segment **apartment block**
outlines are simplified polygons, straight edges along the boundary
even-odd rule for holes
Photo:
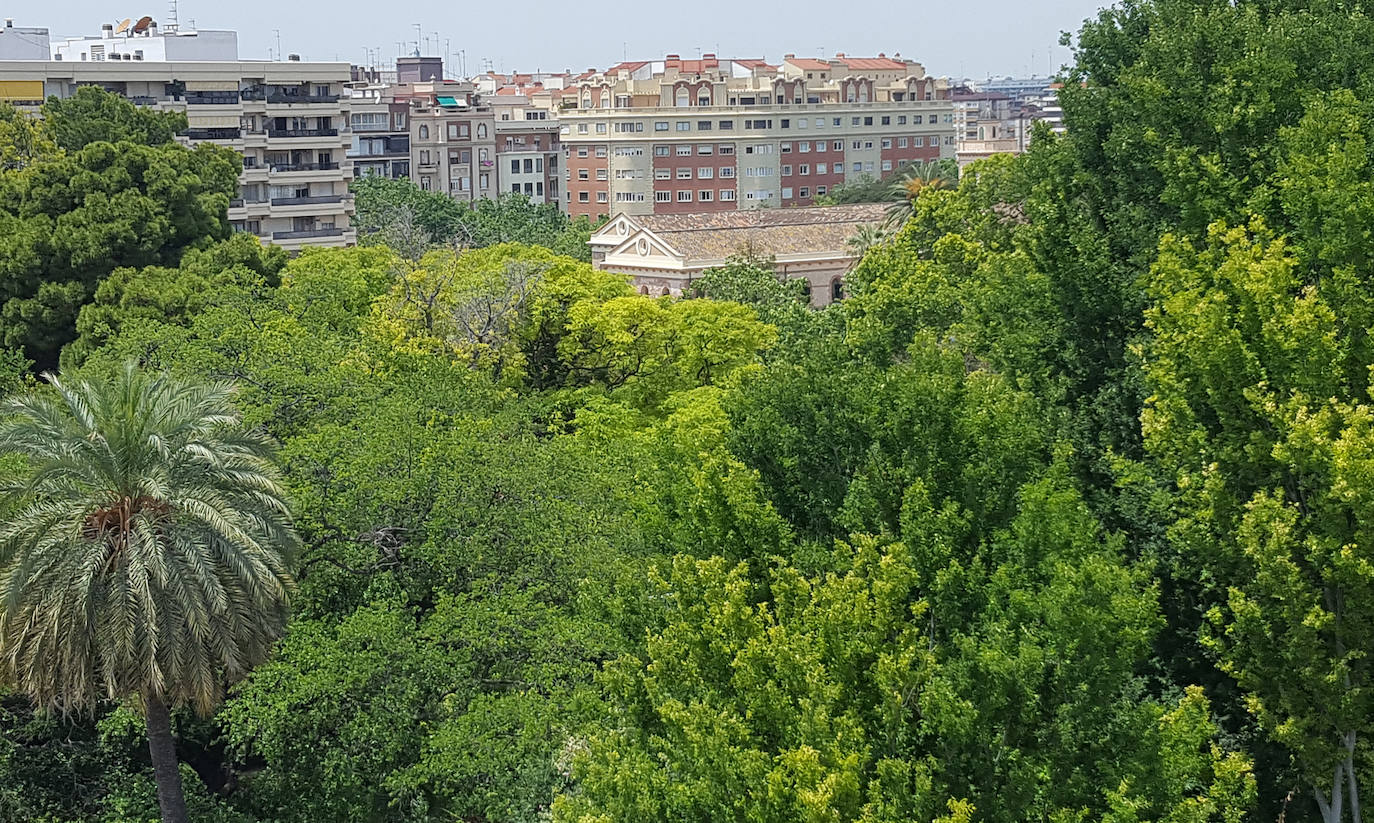
[[[49,96],[69,97],[81,86],[96,86],[124,97],[139,106],[185,112],[190,128],[181,136],[187,143],[209,142],[235,149],[244,158],[239,197],[231,200],[228,216],[233,227],[295,251],[306,245],[351,245],[356,238],[350,224],[354,206],[347,187],[354,173],[346,152],[351,143],[349,69],[346,63],[238,61],[235,32],[198,32],[169,25],[162,30],[148,17],[135,23],[105,24],[99,37],[69,37],[51,44],[48,60],[0,59],[0,100],[33,109]]]
[[[560,125],[556,122],[536,120],[496,120],[495,125],[499,191],[523,194],[533,202],[561,204],[562,175],[561,171],[562,155],[560,139]]]
[[[927,76],[919,63],[894,57],[811,59],[788,54],[780,66],[757,60],[721,60],[707,53],[696,61],[669,54],[663,61],[630,62],[573,77],[561,94],[558,115],[566,161],[565,205],[568,213],[596,218],[616,213],[635,215],[711,212],[764,207],[805,207],[845,180],[888,175],[907,162],[953,157],[955,137],[952,106],[947,82]]]

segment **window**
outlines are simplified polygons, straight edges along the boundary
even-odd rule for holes
[[[734,201],[736,198],[736,192],[732,189],[727,189],[723,190],[719,190],[719,200],[724,201]]]
[[[827,173],[827,164],[823,163],[817,163],[816,166],[816,174],[820,175]]]
[[[798,196],[801,198],[806,198],[810,196],[809,189],[808,187],[802,187],[799,189]]]
[[[780,122],[780,128],[786,129],[790,128],[790,119],[782,119]]]
[[[923,147],[925,143],[925,138],[922,136],[917,136],[913,138],[913,147]],[[932,146],[934,143],[932,140]]]
[[[719,145],[717,151],[719,155],[732,155],[735,153],[733,145]]]
[[[718,128],[721,130],[733,130],[734,121],[730,120],[722,120],[718,122]]]
[[[901,137],[897,139],[897,148],[908,148],[908,137]]]
[[[589,130],[588,124],[584,123],[580,123],[578,126],[578,134],[587,134]]]
[[[670,155],[670,147],[661,145],[659,146],[654,146],[654,156],[659,157],[666,157]]]
[[[603,191],[601,192],[597,192],[597,203],[604,203],[608,202],[608,193]]]
[[[661,168],[659,169],[655,169],[655,180],[668,180],[672,178],[672,169]]]
[[[691,127],[691,123],[687,121],[677,121],[675,124],[676,131],[681,132],[685,132],[690,131]]]
[[[577,149],[577,156],[580,158],[585,158],[589,156],[589,151],[588,147],[584,146],[579,146]]]
[[[698,179],[711,179],[714,175],[714,167],[698,167],[697,174]]]
[[[831,299],[836,302],[844,299],[842,282],[838,277],[831,283]]]
[[[712,201],[713,191],[708,189],[709,190],[700,190],[698,193],[698,200],[704,202]]]
[[[479,187],[484,190],[488,189],[490,185],[489,182],[489,174],[485,173],[479,174]]]
[[[678,202],[691,202],[693,199],[693,192],[689,190],[679,190],[677,193],[677,198]]]
[[[699,91],[697,101],[698,106],[711,106],[711,99],[708,91]]]
[[[832,148],[833,151],[843,151],[843,141],[837,140],[833,141]]]
[[[824,196],[827,192],[828,188],[825,186],[816,186],[816,196]]]
[[[897,125],[905,125],[907,122],[907,115],[899,115],[897,119]],[[917,121],[919,123],[919,115]]]
[[[826,141],[817,141],[815,145],[815,150],[819,153],[823,153],[826,151],[827,145]]]
[[[791,199],[793,196],[793,189],[789,187],[783,187],[781,190],[781,197],[784,199]]]
[[[429,129],[428,125],[423,125],[423,124],[419,126],[418,135],[419,133],[419,139],[429,139]]]
[[[882,116],[880,121],[881,125],[888,126],[886,125],[891,125],[891,116]]]
[[[599,158],[604,158],[608,156],[607,147],[604,145],[600,145],[595,147],[595,156]]]
[[[835,127],[841,127],[841,117],[833,117],[832,120],[832,125]]]
[[[692,179],[692,169],[689,167],[684,167],[676,169],[676,179]]]
[[[477,125],[476,135],[478,139],[485,139],[488,135],[487,125],[483,123]]]
[[[868,116],[864,118],[864,126],[873,126],[873,117]]]
[[[856,140],[851,143],[852,149],[858,150],[862,148],[862,141]]]
[[[666,203],[671,201],[672,193],[669,191],[657,191],[655,194],[655,202],[660,203]]]
[[[714,146],[707,144],[697,146],[697,155],[712,155],[714,151]]]
[[[588,169],[578,169],[578,180],[589,180],[590,177]]]
[[[430,150],[421,150],[419,153],[419,162],[423,165],[428,165],[432,163]]]
[[[859,162],[856,162],[852,164],[853,171],[856,173],[861,173],[863,169],[863,163]]]
[[[784,142],[780,144],[780,153],[791,153],[792,149],[792,144],[789,142]]]
[[[792,172],[792,165],[782,165],[781,168],[781,176],[791,176]]]
[[[824,128],[826,124],[825,118],[815,118],[815,128]]]
[[[678,145],[675,150],[676,156],[691,156],[693,152],[691,145]]]
[[[596,179],[603,181],[608,179],[607,169],[603,168],[597,168],[596,171]]]
[[[579,191],[578,194],[578,202],[582,203],[586,203],[590,202],[589,192],[585,191]]]
[[[457,127],[458,123],[449,123],[447,127],[448,139],[456,141],[458,132]]]
[[[656,121],[654,125],[654,129],[656,132],[661,131],[669,131],[669,125],[668,121]]]
[[[687,88],[683,87],[679,87],[675,93],[675,107],[688,107],[690,104],[690,94]]]
[[[718,170],[719,177],[724,178],[734,178],[736,175],[735,167],[728,167],[723,167]]]
[[[808,164],[804,164],[799,167],[799,171],[797,172],[801,175],[808,175],[810,172],[810,167]]]
[[[595,129],[596,133],[601,134],[607,133],[607,123],[603,122],[595,123]]]
[[[798,129],[808,129],[809,118],[798,118]]]
[[[697,131],[708,131],[712,130],[713,122],[708,120],[702,121],[697,121]]]
[[[881,149],[891,149],[893,145],[893,142],[891,138],[885,138],[881,140]]]
[[[892,170],[892,161],[883,159],[881,169],[884,172],[888,172]]]
[[[798,144],[798,151],[801,153],[809,153],[811,150],[811,145],[809,141],[803,141]]]
[[[511,174],[518,174],[520,171],[520,162],[517,158],[510,161],[511,169]]]
[[[524,173],[529,174],[535,172],[533,161],[532,159],[523,159],[523,169]]]
[[[923,123],[923,115],[912,115],[912,124],[919,125]]]
[[[856,126],[860,125],[861,118],[857,116],[853,116],[855,117],[851,117],[851,125]]]
[[[870,150],[874,148],[874,144],[871,140],[869,141],[865,141],[864,146],[865,150]]]

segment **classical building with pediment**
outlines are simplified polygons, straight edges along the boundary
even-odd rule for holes
[[[671,215],[617,215],[593,234],[589,242],[596,268],[628,274],[641,294],[681,296],[705,270],[725,264],[729,258],[743,255],[770,258],[779,277],[806,280],[812,306],[822,307],[843,297],[843,278],[857,259],[849,241],[863,226],[881,223],[885,217],[884,204],[852,204],[837,206]]]

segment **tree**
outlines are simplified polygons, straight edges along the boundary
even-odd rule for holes
[[[944,189],[953,185],[958,178],[958,171],[952,160],[918,161],[904,165],[893,175],[885,180],[889,186],[889,198],[893,201],[886,212],[889,225],[902,225],[912,215],[914,202],[924,191]]]
[[[291,578],[285,565],[297,542],[268,439],[240,425],[229,384],[197,384],[143,372],[130,365],[104,380],[69,383],[50,375],[51,392],[34,392],[9,399],[0,429],[0,451],[19,458],[6,483],[7,523],[0,531],[0,590],[4,596],[0,622],[0,676],[42,707],[67,714],[92,710],[100,701],[131,699],[142,705],[163,819],[172,823],[188,820],[168,710],[183,705],[207,715],[222,699],[223,681],[236,681],[267,656],[286,625]]]
[[[79,150],[94,142],[123,143],[151,146],[165,145],[173,142],[175,136],[187,128],[187,116],[181,112],[159,110],[135,106],[124,98],[93,85],[79,86],[73,95],[66,98],[50,97],[42,106],[41,113],[58,147],[70,152]]]

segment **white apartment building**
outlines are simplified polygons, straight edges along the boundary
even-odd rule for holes
[[[244,161],[239,197],[231,200],[228,216],[233,227],[295,251],[306,245],[352,245],[356,239],[351,223],[353,204],[347,185],[354,175],[347,151],[351,141],[348,63],[239,61],[234,32],[195,32],[170,27],[162,32],[146,17],[136,24],[104,27],[100,37],[68,38],[52,44],[49,59],[5,59],[0,51],[0,100],[34,110],[47,96],[68,97],[89,84],[123,96],[137,105],[185,112],[190,127],[182,136],[189,143],[207,141],[235,149]]]

